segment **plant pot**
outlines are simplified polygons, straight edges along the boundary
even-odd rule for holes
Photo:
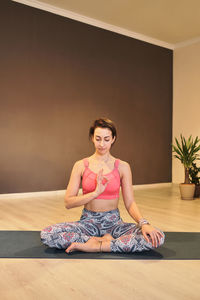
[[[195,192],[194,197],[196,198],[200,198],[200,184],[196,184],[195,187]]]
[[[195,184],[190,183],[190,184],[181,183],[179,186],[181,195],[181,199],[184,200],[193,200],[194,198],[195,188]]]

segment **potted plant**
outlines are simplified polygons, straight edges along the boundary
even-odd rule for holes
[[[189,170],[192,166],[192,164],[195,160],[199,160],[199,154],[197,153],[200,149],[199,141],[198,135],[193,141],[191,134],[187,141],[182,135],[180,135],[181,139],[181,143],[177,142],[179,141],[175,137],[176,145],[172,145],[172,151],[176,154],[173,156],[180,160],[184,167],[185,173],[185,181],[179,185],[181,194],[181,198],[184,200],[190,200],[194,199],[195,184],[191,183],[189,175]]]
[[[197,167],[196,163],[192,163],[192,167],[189,168],[189,175],[191,183],[194,183],[195,185],[195,190],[194,197],[196,198],[200,197],[200,176],[199,178],[198,174],[200,171],[200,167]]]

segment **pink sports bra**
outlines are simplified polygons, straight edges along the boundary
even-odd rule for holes
[[[109,182],[106,188],[103,193],[102,193],[95,199],[112,199],[119,198],[120,182],[120,175],[118,170],[119,160],[120,159],[116,159],[113,171],[103,175],[104,176],[109,180]],[[85,168],[82,178],[82,186],[83,194],[86,194],[92,192],[96,189],[96,184],[97,174],[90,170],[88,166],[89,166],[89,163],[87,158],[83,159],[83,160]]]

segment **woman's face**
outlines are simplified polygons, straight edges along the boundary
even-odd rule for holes
[[[112,134],[111,130],[107,128],[103,128],[97,127],[94,132],[94,136],[93,136],[92,140],[96,149],[99,153],[104,154],[110,150],[111,146],[115,140],[115,136],[114,138],[112,138]]]

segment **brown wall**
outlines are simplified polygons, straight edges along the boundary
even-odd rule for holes
[[[0,132],[1,136],[0,177],[0,193],[7,193],[40,191],[65,189],[71,169],[75,161],[91,154],[93,149],[88,140],[88,129],[92,121],[98,117],[105,116],[114,120],[117,125],[119,138],[113,149],[112,154],[130,163],[134,173],[133,184],[141,184],[171,182],[171,157],[172,117],[172,51],[167,49],[101,29],[56,15],[6,0],[0,0],[0,28],[1,32],[0,67]]]

